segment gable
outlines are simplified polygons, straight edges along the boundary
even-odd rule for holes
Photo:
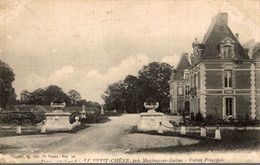
[[[203,53],[201,55],[201,59],[221,59],[221,55],[220,57],[221,52],[220,48],[222,43],[224,42],[229,39],[229,40],[233,42],[234,48],[234,58],[239,59],[248,59],[248,56],[239,42],[230,29],[227,24],[227,18],[225,18],[225,13],[220,13],[222,14],[217,15],[215,19],[210,26],[202,42],[205,46]]]
[[[175,80],[183,80],[183,72],[184,70],[189,68],[190,66],[190,64],[186,56],[186,54],[183,54],[181,59],[180,60],[180,61],[176,69],[176,73],[174,79]]]

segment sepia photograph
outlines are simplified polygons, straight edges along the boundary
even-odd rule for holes
[[[203,163],[260,163],[260,0],[87,0],[0,0],[0,163]]]

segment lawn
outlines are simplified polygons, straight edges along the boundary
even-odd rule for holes
[[[17,136],[29,135],[33,135],[42,134],[39,129],[38,131],[36,127],[37,126],[24,126],[22,129],[22,133],[20,134],[16,134],[16,127],[14,126],[11,128],[0,128],[0,137]],[[81,130],[85,129],[89,127],[88,125],[81,125],[77,127],[76,126],[73,130],[69,131],[59,132],[51,131],[53,132],[47,132],[43,134],[63,133],[76,133]]]
[[[150,148],[140,149],[136,152],[156,152],[160,153],[167,152],[176,152],[180,153],[185,152],[197,152],[218,151],[231,151],[238,150],[236,151],[247,150],[259,150],[260,148],[260,131],[258,130],[254,131],[248,130],[244,131],[236,130],[233,131],[229,130],[221,130],[221,135],[222,139],[221,140],[217,140],[213,138],[214,136],[214,132],[206,135],[211,138],[208,138],[200,137],[200,133],[196,132],[190,133],[185,134],[187,135],[180,135],[180,133],[176,132],[167,132],[163,134],[159,134],[156,132],[147,132],[147,134],[159,135],[164,136],[175,136],[180,137],[200,140],[200,142],[196,144],[189,145],[185,145],[179,144],[178,146],[174,146],[158,148]]]

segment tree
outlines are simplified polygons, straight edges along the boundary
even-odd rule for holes
[[[79,92],[75,90],[70,90],[68,93],[68,95],[70,99],[72,105],[76,105],[78,101],[79,102],[81,100],[81,96]]]
[[[46,92],[44,89],[40,88],[39,88],[35,90],[31,93],[31,98],[32,104],[37,104],[39,105],[48,104],[50,103],[46,102],[47,98],[46,95],[45,91]]]
[[[169,84],[170,77],[173,67],[166,63],[152,62],[141,69],[138,73],[138,77],[133,76],[129,75],[123,80],[108,86],[102,97],[105,101],[105,105],[108,109],[112,109],[125,110],[128,112],[141,111],[145,111],[143,104],[147,99],[156,101],[160,103],[159,110],[164,111],[168,110],[170,101],[169,98],[170,93],[169,92],[170,89]]]
[[[121,110],[121,111],[126,108],[124,107],[125,101],[123,97],[122,98],[123,94],[122,88],[123,86],[123,81],[119,81],[118,83],[110,84],[106,90],[105,91],[103,96],[102,94],[102,97],[105,102],[106,108],[110,110],[114,109]]]
[[[33,100],[32,99],[32,94],[27,90],[23,90],[20,94],[20,102],[23,104],[32,104]]]
[[[135,112],[137,111],[136,106],[137,99],[138,81],[139,81],[137,77],[132,75],[128,75],[123,82],[122,91],[122,99],[123,97],[125,102],[124,103],[125,109],[128,112]]]
[[[22,102],[20,103],[26,104],[45,105],[50,105],[52,101],[53,102],[66,102],[67,105],[70,105],[70,99],[67,94],[63,92],[62,88],[59,87],[55,85],[51,85],[46,88],[42,89],[42,88],[37,89],[32,92],[28,92],[27,90],[22,91],[20,95],[21,97],[20,101]]]
[[[88,108],[96,108],[100,110],[101,109],[101,105],[99,103],[90,101],[86,101],[85,99],[81,99],[81,100],[77,102],[77,106],[78,106],[82,107],[84,105]]]
[[[59,87],[55,85],[51,85],[44,89],[45,90],[44,94],[45,92],[45,104],[47,104],[47,105],[51,103],[52,102],[66,102],[66,104],[70,104],[70,101],[67,95],[63,92],[62,88]]]
[[[171,73],[173,69],[173,67],[166,63],[153,62],[143,67],[138,73],[139,83],[138,94],[139,106],[143,106],[143,102],[145,102],[147,98],[148,99],[157,100],[160,104],[159,110],[165,111],[168,109],[170,100],[169,99],[169,94],[170,96],[169,89],[170,91],[169,82]]]
[[[9,66],[9,65],[5,63],[0,60],[0,107],[5,109],[8,104],[9,103],[14,100],[15,100],[16,96],[14,88],[12,86],[13,81],[15,80],[15,75],[13,71]]]

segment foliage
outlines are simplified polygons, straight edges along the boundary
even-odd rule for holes
[[[96,123],[103,123],[109,120],[107,116],[102,115],[98,114],[89,114],[88,113],[87,118],[84,118],[80,119],[81,124],[85,124]],[[75,116],[78,116],[76,115],[72,115],[72,117],[70,119],[70,123],[76,122],[75,121]]]
[[[67,105],[70,105],[70,100],[69,96],[65,93],[63,92],[62,88],[59,87],[55,85],[51,85],[43,89],[40,88],[33,91],[34,92],[29,92],[26,90],[22,91],[21,93],[21,97],[20,102],[23,104],[29,104],[46,105],[50,105],[51,102],[66,102]]]
[[[139,78],[140,83],[138,84],[140,85],[138,93],[139,97],[138,98],[140,101],[138,105],[141,107],[147,98],[156,100],[156,101],[160,103],[159,110],[159,111],[168,109],[169,103],[169,98],[170,92],[169,94],[170,89],[169,84],[170,76],[173,69],[173,67],[165,63],[153,62],[145,66],[138,72],[139,74],[138,78]]]
[[[85,99],[81,99],[83,100],[78,101],[76,105],[80,107],[82,107],[84,105],[88,108],[96,108],[100,110],[101,109],[101,105],[97,102],[87,101]]]
[[[194,112],[191,112],[190,117],[190,118],[193,122],[195,119]]]
[[[41,122],[45,118],[43,113],[36,114],[29,112],[11,112],[9,113],[1,114],[1,118],[0,123],[11,124],[32,124]]]
[[[8,104],[15,101],[16,96],[14,88],[13,89],[12,84],[15,79],[15,75],[13,71],[9,66],[8,64],[3,62],[0,59],[0,107],[5,109]]]
[[[88,108],[96,108],[101,109],[101,108],[100,104],[96,102],[86,101],[85,99],[81,99],[81,96],[79,92],[75,90],[70,90],[67,94],[59,87],[55,85],[51,85],[43,89],[41,88],[37,89],[32,92],[30,92],[26,90],[22,91],[20,95],[21,96],[20,100],[20,104],[35,105],[50,105],[52,101],[53,102],[66,102],[66,107],[71,106],[80,106],[80,107],[84,105]]]
[[[156,62],[153,62],[143,67],[138,73],[138,76],[129,75],[122,81],[112,84],[108,85],[108,86],[104,93],[102,97],[105,103],[105,108],[109,110],[116,109],[120,111],[126,111],[129,113],[140,111],[138,112],[146,111],[143,105],[147,100],[147,99],[153,102],[159,102],[160,105],[158,109],[160,111],[167,111],[169,104],[169,83],[171,72],[173,68],[169,64]]]
[[[76,105],[78,101],[79,102],[81,100],[81,96],[79,92],[75,90],[70,90],[68,93],[69,99],[70,97],[71,105]]]
[[[195,121],[202,122],[204,121],[204,118],[200,112],[198,112],[195,118]]]
[[[108,109],[116,109],[120,110],[125,109],[124,104],[125,102],[123,94],[123,83],[121,80],[120,82],[109,85],[107,89],[106,89],[104,93],[106,93],[101,97],[104,99],[105,103],[105,108]]]

